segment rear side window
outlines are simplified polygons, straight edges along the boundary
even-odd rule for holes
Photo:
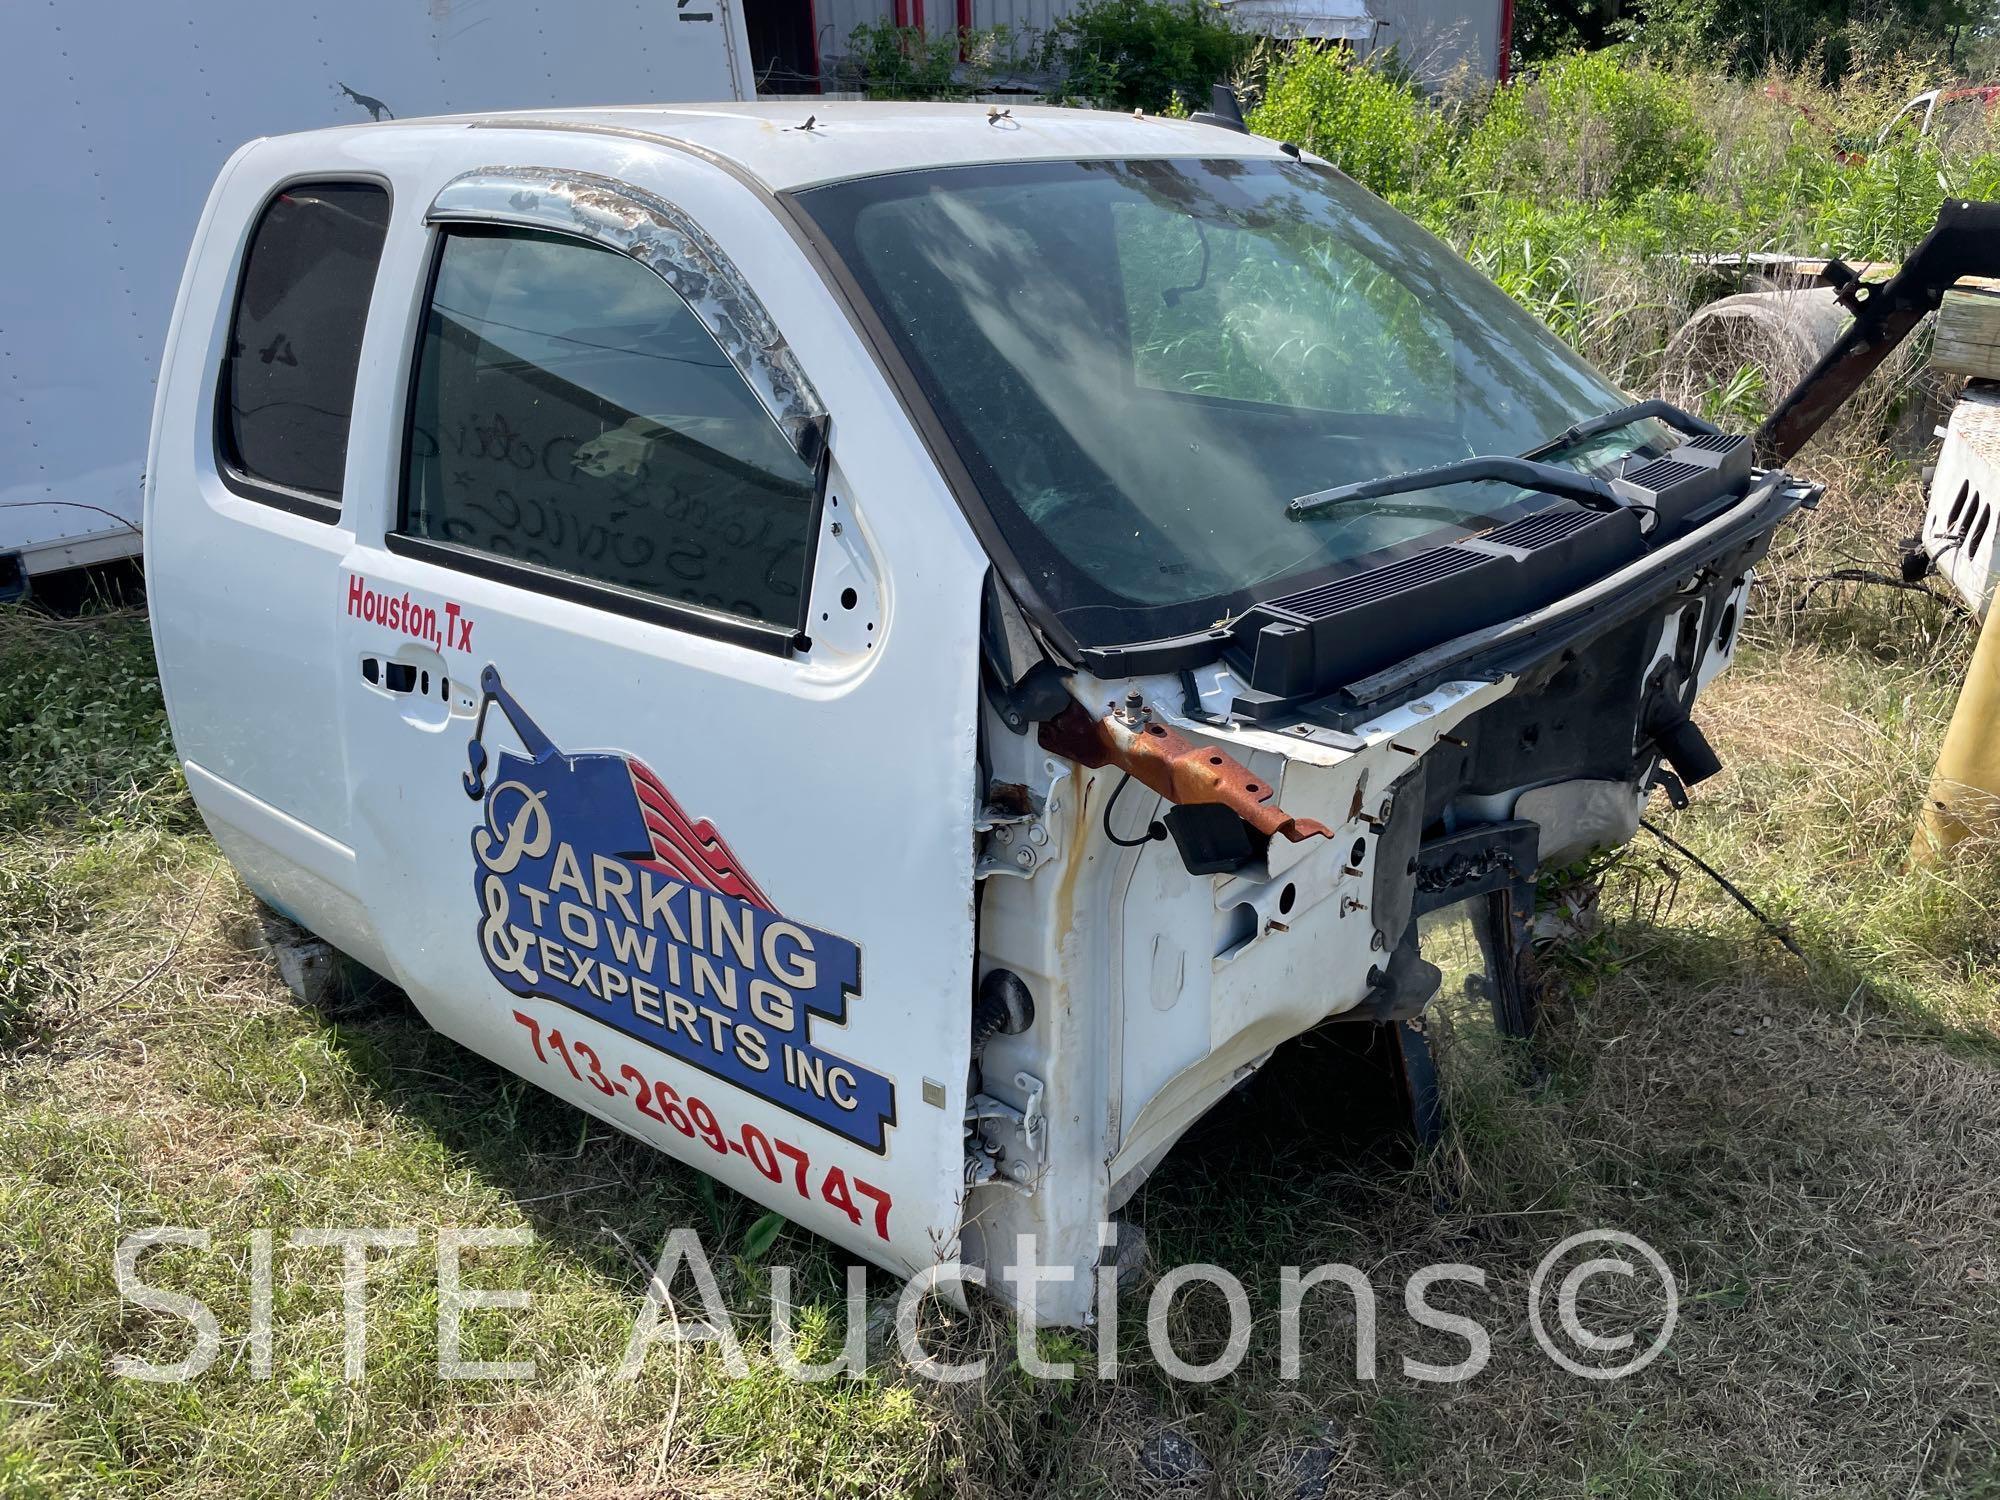
[[[313,513],[339,502],[363,330],[388,222],[390,199],[384,187],[365,183],[308,183],[285,188],[268,203],[253,232],[240,282],[221,384],[220,442],[231,477],[253,482],[252,496]],[[308,504],[287,504],[295,496]]]
[[[532,231],[454,231],[443,243],[424,331],[412,406],[404,505],[406,535],[609,588],[593,601],[615,609],[626,592],[790,630],[800,624],[817,480],[691,308],[658,276],[629,257],[585,242]]]

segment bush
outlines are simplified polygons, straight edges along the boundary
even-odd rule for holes
[[[1698,304],[1729,289],[1726,276],[1701,264],[1710,255],[1769,252],[1894,261],[1928,231],[1944,197],[2000,198],[2000,122],[1974,104],[1954,129],[1877,139],[1911,95],[1936,82],[1924,58],[1905,58],[1829,88],[1798,72],[1775,72],[1749,84],[1721,73],[1659,69],[1629,49],[1565,56],[1536,76],[1466,100],[1429,99],[1386,68],[1300,44],[1275,57],[1250,125],[1263,135],[1294,141],[1333,161],[1445,239],[1627,389],[1649,390],[1661,375],[1667,342]]]
[[[860,24],[849,33],[846,67],[858,76],[853,81],[870,99],[964,100],[987,90],[995,70],[1010,65],[1017,49],[1013,34],[1007,26],[932,34],[919,27],[900,27],[887,21]]]
[[[1913,247],[1931,227],[1944,200],[1947,180],[1955,197],[1991,199],[2000,188],[2000,158],[1989,153],[1946,165],[1928,143],[1904,142],[1871,153],[1864,161],[1839,164],[1815,172],[1806,183],[1808,216],[1800,249],[1807,253],[1833,253],[1859,258],[1896,259]]]
[[[1614,207],[1628,207],[1649,190],[1680,191],[1695,187],[1708,167],[1713,144],[1699,123],[1688,80],[1658,71],[1615,48],[1593,53],[1576,53],[1552,63],[1535,79],[1500,90],[1466,140],[1462,158],[1463,181],[1474,191],[1600,199]]]
[[[1165,113],[1192,101],[1205,109],[1212,85],[1227,78],[1248,57],[1254,41],[1231,27],[1220,8],[1208,0],[1089,0],[1052,26],[1041,47],[1041,64],[1060,75],[1058,94],[1104,107]]]
[[[1302,40],[1276,62],[1268,74],[1263,99],[1247,118],[1252,131],[1292,142],[1333,162],[1381,197],[1403,198],[1416,191],[1429,163],[1429,154],[1441,145],[1444,132],[1441,115],[1430,107],[1414,86],[1377,67],[1357,63],[1344,51],[1318,48]]]

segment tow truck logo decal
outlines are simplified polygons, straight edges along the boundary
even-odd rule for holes
[[[860,987],[860,950],[852,941],[784,918],[707,820],[691,821],[660,779],[637,759],[617,752],[563,753],[547,738],[503,687],[496,667],[487,665],[462,790],[482,807],[483,819],[471,836],[480,949],[491,973],[511,993],[556,1001],[881,1154],[895,1116],[894,1085],[888,1078],[815,1047],[809,1031],[815,1015],[840,1025]],[[527,753],[502,752],[491,775],[482,738],[487,712],[497,704]]]

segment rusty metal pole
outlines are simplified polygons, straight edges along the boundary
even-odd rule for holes
[[[1989,607],[1934,773],[1911,848],[1911,863],[1920,865],[1935,862],[1970,835],[2000,836],[2000,607]]]
[[[1891,277],[1876,283],[1863,283],[1851,268],[1831,260],[1821,274],[1855,318],[1845,332],[1777,406],[1755,435],[1760,462],[1778,467],[1797,454],[1895,348],[1941,303],[1944,294],[1960,277],[2000,274],[2000,202],[1944,201],[1935,224]]]

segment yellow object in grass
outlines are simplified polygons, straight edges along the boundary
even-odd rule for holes
[[[1971,836],[2000,837],[2000,608],[1989,609],[1937,763],[1910,852],[1913,864],[1934,861]]]

